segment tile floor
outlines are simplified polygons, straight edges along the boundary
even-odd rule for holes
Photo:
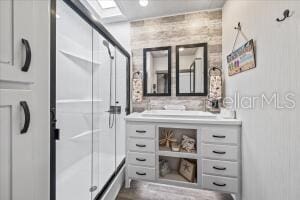
[[[122,188],[118,195],[117,200],[233,200],[232,195],[225,194],[209,191],[192,189],[175,187],[171,186],[155,184],[153,183],[141,182],[131,181],[131,188],[129,189]]]

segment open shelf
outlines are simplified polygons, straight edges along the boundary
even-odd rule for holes
[[[70,57],[73,58],[81,60],[85,62],[91,63],[96,65],[94,66],[99,66],[101,63],[97,61],[93,60],[89,58],[84,57],[80,55],[78,55],[74,53],[63,50],[58,50],[65,55]]]
[[[164,180],[175,181],[184,182],[191,183],[193,182],[189,182],[183,177],[175,170],[172,170],[172,171],[163,177],[160,177],[160,179]]]
[[[197,154],[197,129],[185,128],[175,128],[163,127],[159,127],[159,155],[171,156],[175,157],[196,158]],[[189,151],[183,147],[182,143],[185,137],[189,138],[189,139],[194,141],[193,150]],[[171,147],[173,143],[176,143],[179,147],[179,151],[173,151]],[[170,148],[166,146],[166,143],[161,144],[160,142],[162,141],[166,141],[166,138],[172,138],[169,143]]]
[[[190,161],[193,163],[194,163],[194,172],[192,177],[194,177],[194,179],[195,180],[191,181],[186,178],[181,174],[179,172],[181,160],[180,158],[165,156],[159,156],[159,160],[161,161],[162,160],[167,161],[169,170],[169,172],[164,172],[165,174],[162,173],[161,170],[162,165],[160,163],[159,166],[159,181],[161,182],[168,183],[172,183],[178,185],[186,184],[187,185],[196,186],[197,184],[197,160],[195,159],[187,159]],[[192,168],[193,167],[189,166],[189,169],[192,170]]]
[[[171,151],[171,149],[169,148],[160,146],[159,148],[158,155],[163,156],[175,157],[182,158],[186,158],[197,159],[197,154],[196,152],[192,153],[184,152],[178,151],[180,152]]]

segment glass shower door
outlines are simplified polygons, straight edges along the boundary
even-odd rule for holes
[[[125,128],[125,119],[126,115],[127,99],[127,68],[128,60],[126,56],[121,53],[117,48],[116,51],[116,101],[116,105],[121,107],[121,113],[116,115],[116,167],[118,167],[125,158],[126,153],[125,152],[126,139]]]
[[[92,79],[93,70],[92,61],[92,27],[87,24],[84,20],[71,9],[63,1],[57,1],[57,13],[60,17],[57,21],[57,49],[56,56],[57,60],[56,67],[56,108],[57,126],[60,130],[60,138],[56,143],[56,200],[87,200],[92,198],[90,190],[91,186],[92,162],[92,144],[93,122]]]
[[[101,191],[115,173],[117,168],[121,164],[125,157],[125,120],[127,100],[127,84],[126,69],[128,62],[127,57],[123,55],[120,51],[108,42],[103,36],[94,29],[62,0],[57,0],[57,11],[56,32],[56,114],[57,123],[56,126],[60,131],[60,138],[56,142],[56,200],[92,200]]]
[[[93,197],[99,192],[108,181],[115,171],[116,159],[115,161],[116,147],[116,137],[115,130],[116,128],[115,123],[116,119],[114,114],[108,111],[115,105],[115,48],[104,39],[99,33],[94,30],[93,33],[93,173],[92,178],[93,186],[98,187],[93,193]]]

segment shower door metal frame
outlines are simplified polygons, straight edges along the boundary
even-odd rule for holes
[[[56,200],[56,141],[59,136],[59,131],[56,127],[56,0],[51,0],[51,5],[50,28],[51,34],[50,41],[50,105],[50,200]],[[94,19],[89,11],[77,0],[63,0],[64,2],[93,28],[116,48],[127,58],[126,69],[126,82],[127,86],[126,97],[126,102],[127,100],[125,111],[127,116],[130,112],[130,55],[127,51],[113,36],[102,24]],[[123,167],[125,163],[125,157],[118,167],[116,167],[115,171],[100,191],[96,196],[95,199],[100,199],[113,180]]]

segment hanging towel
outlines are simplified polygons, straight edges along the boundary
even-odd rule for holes
[[[136,72],[134,73],[133,74],[133,78],[132,83],[133,81],[133,86],[132,99],[134,103],[138,103],[142,102],[143,98],[142,99],[143,95],[143,85],[141,72]]]
[[[215,75],[211,76],[210,77],[210,92],[209,96],[210,98],[215,100],[223,98],[222,97],[222,80],[221,76]]]

